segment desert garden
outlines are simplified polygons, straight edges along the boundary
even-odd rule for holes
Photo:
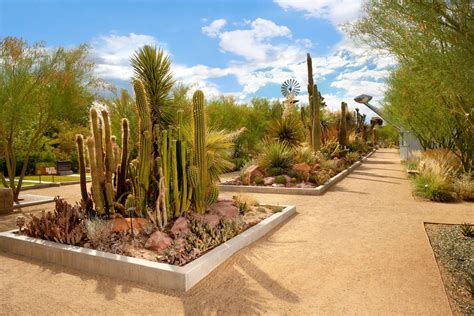
[[[96,76],[96,66],[87,45],[54,48],[12,36],[0,36],[0,283],[0,305],[5,313],[99,313],[242,314],[473,314],[474,260],[473,97],[469,82],[472,76],[472,26],[464,21],[473,14],[470,5],[459,3],[411,3],[405,6],[390,2],[366,1],[366,15],[347,27],[346,32],[372,49],[393,57],[397,62],[389,74],[381,106],[373,107],[366,90],[334,106],[325,96],[315,59],[309,52],[299,62],[305,74],[303,83],[291,77],[281,83],[281,98],[255,97],[243,102],[231,96],[207,96],[206,90],[179,81],[173,71],[172,55],[157,45],[140,45],[126,58],[131,74],[125,88]],[[45,295],[53,304],[40,303]],[[72,301],[64,292],[79,297]]]

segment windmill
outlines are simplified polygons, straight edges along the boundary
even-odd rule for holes
[[[281,86],[281,91],[282,95],[286,98],[284,102],[284,109],[283,116],[284,118],[288,116],[290,112],[291,107],[299,101],[294,98],[299,94],[300,90],[300,84],[294,79],[287,79]]]

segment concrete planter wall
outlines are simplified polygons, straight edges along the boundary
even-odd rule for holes
[[[362,164],[362,162],[372,155],[375,151],[375,149],[349,167],[328,180],[325,184],[319,186],[314,188],[306,188],[284,187],[260,186],[236,185],[232,185],[220,184],[218,189],[222,192],[258,193],[277,194],[302,195],[320,195],[324,193],[331,187],[341,180]]]
[[[257,240],[290,218],[296,211],[295,206],[285,206],[282,212],[276,213],[193,261],[182,267],[119,255],[73,246],[61,244],[16,234],[14,230],[0,233],[0,249],[9,252],[92,273],[148,284],[154,286],[183,291],[189,290],[218,266],[239,250]]]

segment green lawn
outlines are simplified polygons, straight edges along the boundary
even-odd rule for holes
[[[81,177],[71,176],[54,176],[54,182],[66,182],[79,181]],[[41,181],[48,182],[53,182],[53,176],[49,175],[42,175],[41,177]],[[24,177],[24,181],[27,180],[32,180],[39,181],[40,177],[36,175],[29,175]]]
[[[22,187],[32,185],[38,184],[36,183],[24,181],[22,183]],[[0,187],[4,187],[3,183],[0,181]]]

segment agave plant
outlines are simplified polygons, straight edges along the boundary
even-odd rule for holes
[[[278,168],[284,170],[289,169],[293,163],[293,158],[294,154],[288,145],[277,141],[271,142],[266,142],[263,147],[261,154],[257,158],[257,164],[261,167],[266,170],[276,169]]]
[[[175,82],[171,72],[171,60],[162,49],[159,49],[155,46],[145,45],[137,50],[131,60],[135,78],[138,79],[143,83],[151,109],[152,123],[153,126],[157,125],[161,129],[165,129],[174,124],[176,115],[176,108],[172,105],[170,92]]]
[[[269,132],[269,136],[271,140],[279,142],[291,148],[299,147],[301,143],[305,141],[304,129],[302,124],[300,120],[293,116],[288,116],[275,121],[270,125]]]

